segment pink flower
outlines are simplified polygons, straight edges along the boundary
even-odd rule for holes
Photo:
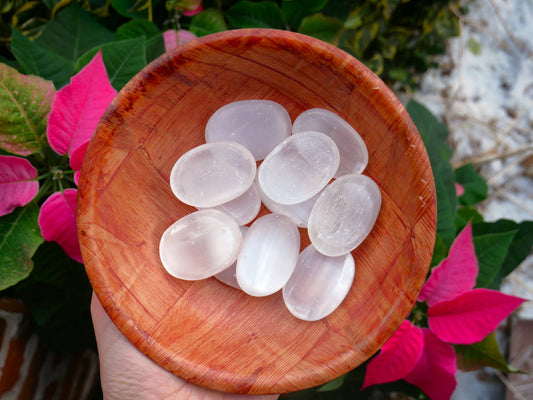
[[[117,93],[110,83],[100,51],[92,60],[76,75],[72,78],[70,83],[57,92],[48,121],[47,134],[50,145],[57,153],[63,155],[68,154],[71,166],[76,173],[75,178],[76,184],[78,175],[89,142],[97,125],[103,114]],[[57,242],[70,257],[77,261],[82,262],[81,254],[76,232],[76,189],[67,189],[60,192],[53,193],[43,204],[40,210],[39,223],[44,240]]]
[[[526,300],[493,290],[474,288],[479,269],[473,243],[471,223],[455,239],[450,249],[449,256],[433,269],[419,296],[418,301],[425,301],[429,306],[427,312],[429,329],[422,329],[412,325],[410,321],[405,321],[384,346],[381,351],[368,365],[363,387],[402,379],[419,387],[433,400],[446,400],[450,398],[456,386],[455,374],[457,369],[455,352],[451,344],[472,344],[480,341],[497,328],[498,324]]]

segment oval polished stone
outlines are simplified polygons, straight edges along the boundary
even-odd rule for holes
[[[381,207],[381,192],[376,183],[369,177],[358,174],[350,174],[337,179],[325,188],[315,203],[311,212],[308,223],[308,232],[311,242],[319,252],[329,256],[339,256],[352,251],[364,240],[373,228]]]
[[[295,269],[287,283],[283,288],[283,299],[289,311],[297,318],[308,321],[314,321],[324,318],[335,310],[342,302],[350,290],[355,274],[355,264],[351,253],[335,257],[328,257],[318,252],[311,244],[299,254],[299,256]]]
[[[222,211],[211,209],[207,209],[190,213],[173,224],[163,233],[159,247],[160,257],[163,265],[170,274],[180,279],[189,280],[198,280],[210,277],[229,267],[237,258],[242,241],[241,231],[235,219]]]
[[[204,144],[196,147],[183,154],[173,166],[170,177],[171,188],[176,197],[184,203],[200,208],[214,207],[232,200],[246,192],[254,182],[256,171],[256,162],[252,154],[243,146],[237,143],[229,142],[217,142]]]
[[[339,164],[339,151],[331,138],[319,132],[303,132],[291,136],[278,145],[264,160],[258,172],[258,181],[262,191],[272,200],[281,204],[295,204],[303,202],[309,199],[319,192],[331,179],[337,171]]]
[[[334,177],[339,177],[347,174],[363,172],[367,165],[369,157],[367,147],[363,140],[354,128],[349,123],[339,116],[331,111],[319,108],[314,108],[302,112],[295,120],[293,124],[293,133],[308,131],[316,131],[324,133],[332,139],[336,144],[340,153],[340,165]]]
[[[237,222],[240,226],[245,225],[252,221],[258,215],[261,205],[261,199],[255,181],[250,188],[244,193],[238,197],[226,203],[211,208],[225,212],[235,218]]]
[[[265,296],[275,293],[285,285],[293,271],[298,257],[300,246],[300,235],[297,227],[289,218],[276,214],[267,214],[257,220],[252,224],[243,241],[240,253],[237,260],[237,279],[240,288],[248,294],[255,296]]]
[[[237,262],[235,261],[232,265],[214,276],[218,280],[227,285],[237,289],[240,289],[237,279],[236,274],[236,268]],[[240,228],[243,239],[244,240],[245,235],[249,228],[248,226],[241,226]]]
[[[257,184],[258,191],[265,207],[273,213],[284,215],[291,219],[299,228],[307,228],[308,221],[310,213],[315,202],[321,192],[318,193],[311,198],[301,203],[288,205],[275,202],[263,193],[259,185]]]
[[[238,142],[248,148],[257,160],[262,160],[282,141],[291,134],[291,119],[285,108],[276,102],[265,100],[245,100],[230,103],[220,108],[211,116],[206,125],[205,136],[207,142],[228,141]]]

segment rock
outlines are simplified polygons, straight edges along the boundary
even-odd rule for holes
[[[241,289],[252,296],[265,296],[275,293],[283,287],[294,270],[300,249],[300,234],[295,224],[287,217],[276,214],[267,214],[254,222],[246,234],[237,262],[237,280]]]
[[[311,212],[308,223],[308,232],[311,242],[318,251],[329,256],[339,256],[352,251],[364,240],[373,228],[381,207],[381,192],[376,183],[369,177],[359,174],[350,174],[337,179],[326,187],[316,201]]]
[[[233,141],[241,144],[250,150],[256,160],[262,160],[282,141],[291,134],[291,119],[284,107],[275,102],[267,100],[245,100],[230,103],[217,110],[207,122],[205,134],[207,142],[228,141]]]
[[[284,215],[291,219],[299,228],[307,228],[308,220],[310,213],[315,202],[321,192],[318,193],[309,199],[301,203],[286,205],[288,204],[281,204],[274,201],[261,191],[260,185],[257,185],[258,191],[265,207],[273,213]]]
[[[286,306],[293,315],[300,319],[308,321],[314,321],[324,318],[335,310],[342,302],[348,293],[353,282],[355,271],[354,259],[350,253],[335,257],[327,257],[319,252],[310,244],[299,256],[295,269],[288,282],[283,288],[283,298]]]
[[[233,217],[221,211],[212,209],[205,209],[188,214],[170,226],[163,234],[160,243],[160,255],[163,266],[172,275],[180,279],[189,280],[196,280],[208,278],[229,267],[237,258],[242,241],[242,236],[239,226]]]
[[[363,140],[354,128],[345,120],[333,112],[319,108],[314,108],[305,111],[298,116],[294,121],[292,130],[293,134],[306,131],[317,131],[325,134],[333,140],[339,149],[340,155],[340,165],[334,177],[339,177],[347,174],[356,173],[362,173],[368,164],[368,151],[366,145]]]
[[[237,279],[236,274],[236,268],[237,262],[235,261],[232,265],[214,276],[215,278],[229,286],[233,287],[237,289],[240,289]],[[245,235],[249,228],[248,226],[241,226],[240,229],[244,240]]]
[[[296,204],[306,201],[322,190],[335,174],[339,165],[339,151],[331,138],[319,132],[303,132],[291,136],[282,142],[266,157],[258,171],[258,181],[262,191],[272,200],[281,204]]]
[[[261,199],[255,182],[247,191],[238,197],[228,202],[211,208],[225,212],[235,218],[239,226],[245,225],[255,219],[259,212],[261,205]]]
[[[246,192],[254,182],[256,171],[256,162],[252,154],[243,146],[237,143],[227,142],[217,142],[204,144],[191,149],[180,157],[171,171],[170,182],[171,189],[178,199],[185,203],[198,208],[204,208],[217,206],[232,200]]]

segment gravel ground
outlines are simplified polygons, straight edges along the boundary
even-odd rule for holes
[[[458,167],[467,163],[473,163],[489,185],[489,198],[477,208],[488,222],[503,218],[516,221],[533,220],[533,0],[473,0],[466,2],[470,12],[461,18],[461,36],[449,41],[447,54],[440,59],[440,69],[429,71],[423,79],[420,90],[413,94],[413,98],[430,108],[450,129],[450,143],[454,149],[453,166]],[[501,374],[487,368],[480,371],[458,374],[458,386],[453,400],[499,400],[505,398],[506,384],[509,392],[514,392],[512,384]],[[533,300],[533,257],[529,256],[519,268],[503,282],[502,291]],[[533,301],[522,306],[516,316],[520,319],[533,320]],[[516,399],[533,398],[533,392],[514,393]],[[503,338],[502,343],[508,342],[508,338]]]
[[[461,37],[449,40],[448,53],[440,60],[441,69],[429,71],[423,80],[420,91],[414,94],[414,98],[427,106],[446,123],[450,131],[450,141],[454,149],[453,165],[457,167],[472,162],[489,184],[489,198],[479,205],[479,210],[488,222],[503,218],[516,221],[533,220],[533,0],[475,0],[468,2],[470,12],[461,19]],[[529,257],[504,283],[502,290],[523,297],[533,299],[533,257]],[[519,313],[522,318],[533,319],[533,301],[522,307]]]

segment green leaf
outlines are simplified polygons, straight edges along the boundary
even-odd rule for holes
[[[28,277],[33,268],[33,263],[31,259],[36,250],[43,241],[38,224],[39,209],[33,202],[24,207],[18,208],[13,212],[5,216],[0,219],[0,290],[3,290],[15,284]]]
[[[479,55],[481,53],[482,49],[482,47],[481,43],[472,37],[470,37],[467,42],[467,47],[471,53],[475,55]]]
[[[437,234],[436,237],[435,242],[434,249],[431,262],[430,265],[432,267],[438,265],[447,255],[449,250],[447,246],[445,246],[439,234]]]
[[[477,223],[473,225],[473,230],[474,236],[479,236],[494,233],[502,233],[513,231],[517,231],[508,250],[507,255],[493,279],[486,287],[494,289],[499,289],[502,279],[504,278],[518,267],[523,260],[531,253],[533,246],[533,221],[524,221],[518,224],[510,220],[501,219],[497,221],[489,222]]]
[[[336,18],[331,17],[327,17],[321,14],[317,14],[303,19],[298,30],[301,33],[311,36],[329,43],[336,44],[338,41],[339,36],[343,28],[343,22]]]
[[[120,26],[116,31],[115,38],[117,41],[130,39],[137,38],[142,36],[146,39],[156,36],[160,34],[158,27],[152,22],[148,20],[142,19],[132,20]]]
[[[9,59],[2,55],[0,55],[0,63],[2,63],[6,64],[11,67],[15,69],[19,69],[19,64],[17,60],[15,60]]]
[[[481,214],[474,208],[466,206],[457,208],[454,221],[456,228],[456,232],[459,232],[471,221],[475,223],[479,222],[483,222],[483,218]]]
[[[53,81],[55,88],[58,89],[67,84],[74,70],[73,65],[68,61],[58,56],[52,52],[42,47],[31,41],[25,36],[14,28],[12,31],[12,38],[11,49],[21,68],[24,73],[36,75],[48,80]]]
[[[477,370],[483,367],[491,367],[506,373],[520,372],[519,370],[507,364],[497,344],[495,333],[493,332],[480,342],[469,345],[454,345],[458,360],[458,368],[464,371],[472,371]]]
[[[143,68],[147,65],[145,50],[145,41],[142,36],[141,38],[133,39],[114,43],[102,46],[102,51],[104,62],[106,66],[111,84],[118,91],[134,76]]]
[[[165,51],[165,47],[164,40],[162,34],[152,37],[146,40],[146,58],[147,64],[162,55]]]
[[[155,6],[148,0],[110,0],[111,6],[121,15],[128,18],[141,18],[148,19],[150,13],[149,8]]]
[[[147,64],[145,40],[143,36],[139,38],[113,42],[92,49],[83,55],[78,61],[76,65],[76,70],[79,71],[92,59],[97,52],[101,49],[104,62],[112,86],[118,91]]]
[[[57,351],[67,351],[91,346],[94,339],[90,321],[90,303],[92,290],[83,266],[67,256],[60,246],[52,242],[44,242],[33,256],[34,268],[29,277],[16,287],[16,293],[30,310],[39,328],[40,335],[47,345]]]
[[[281,10],[289,26],[294,30],[298,28],[303,18],[310,15],[320,12],[328,2],[327,0],[282,0]]]
[[[435,181],[437,200],[437,232],[441,237],[444,244],[449,248],[455,237],[455,231],[454,218],[456,207],[456,196],[455,181],[452,169],[449,161],[452,154],[452,150],[446,143],[448,132],[447,127],[439,122],[428,109],[415,101],[410,101],[407,105],[407,110],[416,125],[425,145],[430,161]]]
[[[346,375],[343,375],[321,386],[316,390],[319,392],[327,392],[339,389],[343,384],[346,378]]]
[[[52,326],[61,324],[87,307],[92,291],[82,264],[78,263],[67,256],[60,246],[52,242],[46,242],[37,251],[33,257],[33,261],[35,266],[29,278],[20,284],[17,288],[17,293],[32,312],[38,324],[42,326]]]
[[[454,175],[456,181],[461,184],[464,189],[464,193],[459,198],[460,203],[468,206],[472,206],[486,199],[488,195],[488,186],[485,181],[477,172],[472,164],[468,164],[455,170]]]
[[[56,54],[56,55],[69,62],[73,67],[80,56],[94,47],[114,40],[114,34],[101,25],[88,13],[82,9],[75,1],[70,5],[59,12],[54,19],[50,20],[45,26],[40,36],[35,41],[36,44]]]
[[[517,229],[500,233],[490,233],[480,236],[474,236],[474,245],[479,267],[479,272],[476,283],[476,287],[488,287],[495,278],[505,259],[508,253],[510,245],[517,231]]]
[[[0,64],[0,147],[9,152],[20,155],[25,156],[39,152],[45,141],[47,118],[51,108],[55,92],[52,83],[36,76],[21,74],[16,70],[4,64]]]
[[[233,28],[265,28],[284,29],[285,25],[281,11],[276,3],[268,1],[253,2],[247,0],[243,0],[238,2],[226,11],[225,15]]]
[[[221,11],[217,9],[209,8],[193,16],[191,22],[189,29],[194,34],[199,37],[218,32],[224,31],[228,29],[223,15]]]

